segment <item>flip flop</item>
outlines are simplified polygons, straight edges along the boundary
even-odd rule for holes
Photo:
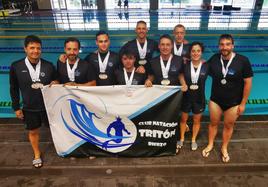
[[[202,150],[202,156],[206,158],[208,157],[213,148],[213,147],[210,149],[206,147],[206,148]]]
[[[37,158],[39,159],[35,159],[32,161],[32,165],[36,168],[41,168],[43,166],[43,162],[41,158]]]
[[[228,163],[230,161],[230,157],[228,153],[224,155],[222,152],[222,160],[224,163]]]

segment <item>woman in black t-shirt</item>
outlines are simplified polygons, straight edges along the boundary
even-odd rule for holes
[[[184,82],[187,86],[187,91],[183,93],[182,108],[181,107],[182,112],[180,124],[180,142],[179,140],[176,147],[181,148],[183,145],[184,139],[184,135],[187,128],[186,122],[187,122],[190,112],[194,113],[193,114],[193,127],[192,132],[191,149],[196,150],[198,146],[196,142],[196,138],[200,128],[200,123],[203,112],[205,108],[205,83],[208,73],[208,65],[202,61],[202,54],[204,50],[203,44],[199,42],[194,42],[190,45],[189,50],[191,61],[185,62],[183,69],[183,76]]]

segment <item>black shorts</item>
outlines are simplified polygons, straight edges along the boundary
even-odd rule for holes
[[[182,103],[181,108],[182,111],[186,113],[188,113],[192,112],[194,114],[198,114],[202,113],[205,109],[205,104],[195,102],[185,101],[185,99]]]
[[[217,104],[222,110],[223,111],[229,110],[228,109],[238,105],[240,104],[238,102],[228,103],[223,103],[220,101],[218,100],[220,99],[210,98],[210,100]]]
[[[41,127],[42,123],[43,124],[47,127],[49,127],[48,117],[47,116],[46,111],[35,112],[23,110],[24,118],[25,129],[28,130],[33,130]]]

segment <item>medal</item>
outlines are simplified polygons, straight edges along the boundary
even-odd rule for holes
[[[71,82],[74,82],[75,80],[75,70],[77,69],[78,65],[79,58],[77,58],[72,68],[70,66],[69,61],[67,58],[66,63],[68,77]]]
[[[108,78],[108,76],[105,72],[107,68],[108,61],[110,54],[109,50],[105,57],[103,61],[102,60],[99,51],[98,54],[98,60],[100,73],[99,76],[100,79],[104,80]]]
[[[178,56],[181,56],[182,54],[183,48],[183,44],[182,42],[180,46],[178,50],[177,47],[177,46],[175,42],[174,43],[174,54]]]
[[[223,85],[227,83],[226,76],[228,72],[229,66],[231,65],[232,61],[235,56],[235,55],[233,52],[232,55],[230,59],[227,64],[226,69],[224,66],[223,60],[221,55],[220,60],[222,66],[222,70],[223,78],[221,81],[221,85],[222,83]]]
[[[199,86],[195,84],[191,84],[193,85],[190,85],[190,89],[192,90],[196,90],[200,87]]]
[[[147,62],[147,60],[145,59],[141,59],[141,61],[140,59],[138,63],[141,65],[145,65]]]
[[[166,86],[170,84],[170,80],[168,79],[163,79],[161,82],[161,84]]]
[[[190,89],[193,90],[197,90],[199,86],[197,85],[198,83],[198,81],[202,65],[202,64],[200,61],[197,69],[195,72],[194,66],[192,60],[190,65],[191,71],[191,79],[192,85],[190,85]]]
[[[170,56],[166,65],[165,67],[162,57],[160,55],[160,63],[162,72],[163,80],[161,82],[162,85],[168,85],[170,84],[170,80],[168,78],[168,74],[171,64],[171,62],[173,55],[170,55]]]
[[[34,89],[42,89],[43,88],[43,84],[39,82],[35,82],[37,83],[34,83],[30,86]]]
[[[41,84],[43,88],[43,84],[39,83],[37,83],[41,81],[39,77],[40,75],[41,66],[41,62],[40,59],[36,66],[36,68],[35,70],[26,56],[25,60],[25,64],[27,67],[29,71],[30,76],[32,81],[33,82],[31,86],[33,89],[37,89],[41,88],[40,84]]]
[[[134,77],[135,69],[134,67],[131,73],[130,78],[128,78],[127,72],[125,68],[123,68],[124,74],[124,76],[125,82],[127,86],[131,86],[132,84],[133,79]]]
[[[145,59],[147,51],[147,38],[145,41],[143,48],[141,46],[138,40],[136,39],[137,46],[139,54],[140,59],[143,59],[141,60]],[[139,65],[143,65],[145,64],[141,64]],[[146,65],[146,60],[145,63]]]
[[[221,82],[221,84],[225,85],[227,83],[226,79],[222,79]]]
[[[100,73],[99,76],[100,79],[104,80],[108,78],[108,75],[104,73]]]

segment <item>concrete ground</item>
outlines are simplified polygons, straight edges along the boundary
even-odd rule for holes
[[[225,164],[221,162],[220,148],[221,138],[221,131],[219,131],[215,147],[208,158],[202,158],[201,151],[207,143],[207,122],[203,123],[198,139],[199,147],[197,151],[190,151],[190,142],[191,132],[187,133],[185,144],[178,155],[166,157],[134,158],[85,158],[62,158],[57,156],[54,148],[49,130],[43,127],[41,131],[41,149],[43,153],[44,166],[40,169],[33,168],[31,164],[33,155],[30,145],[27,138],[27,133],[24,129],[23,125],[13,120],[1,120],[0,129],[0,186],[80,186],[97,186],[101,187],[106,186],[113,187],[134,186],[172,186],[191,187],[200,186],[213,187],[238,186],[245,187],[249,186],[264,187],[268,186],[268,121],[259,118],[260,121],[249,119],[239,121],[236,125],[232,141],[229,147],[230,163]]]

